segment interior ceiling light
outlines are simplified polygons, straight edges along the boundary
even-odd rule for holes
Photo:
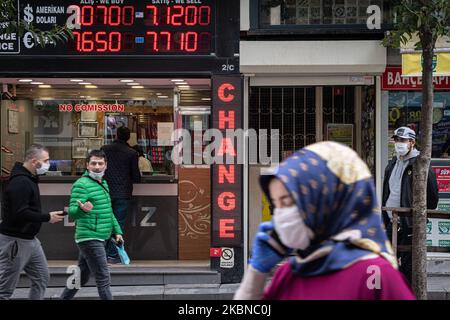
[[[165,99],[169,97],[165,95],[161,95],[157,97],[163,99]]]
[[[85,80],[77,79],[70,79],[71,82],[82,82]]]
[[[39,88],[51,88],[51,85],[39,85]]]
[[[85,85],[85,88],[92,89],[97,88],[97,86],[95,85]]]
[[[134,89],[142,89],[145,87],[140,85],[136,85],[131,87]]]
[[[125,83],[131,82],[134,82],[134,80],[128,79],[123,79],[119,81]]]
[[[20,79],[17,81],[22,82],[31,82],[34,80],[30,79]]]
[[[37,85],[42,85],[45,83],[41,82],[30,82],[30,84]]]
[[[134,82],[130,83],[126,83],[127,85],[132,86],[136,86],[140,85],[140,83]]]
[[[182,79],[173,79],[170,81],[175,82],[184,82],[184,80]]]
[[[84,85],[90,85],[93,83],[87,82],[80,82],[77,84]]]

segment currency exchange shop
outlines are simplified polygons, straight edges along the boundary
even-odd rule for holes
[[[129,210],[124,234],[127,252],[133,261],[205,261],[209,267],[221,271],[223,282],[239,282],[243,270],[242,175],[240,166],[209,164],[201,157],[202,151],[210,142],[204,139],[174,140],[172,134],[177,128],[193,134],[194,127],[202,132],[210,128],[221,130],[242,128],[242,82],[239,70],[239,0],[217,1],[209,0],[175,1],[134,1],[126,0],[95,2],[76,0],[17,0],[18,15],[41,30],[50,30],[54,24],[65,25],[73,31],[67,42],[54,42],[52,38],[42,39],[48,44],[42,47],[31,32],[2,34],[0,39],[1,127],[1,179],[4,186],[15,162],[23,160],[24,152],[31,143],[41,143],[50,150],[51,170],[39,180],[44,212],[60,210],[68,206],[72,183],[85,171],[85,159],[88,152],[110,143],[116,138],[117,127],[126,126],[131,130],[130,146],[139,146],[145,159],[151,163],[151,168],[141,168],[142,182],[134,185],[132,204]],[[49,260],[76,260],[78,251],[74,241],[74,222],[67,216],[63,223],[54,225],[44,224],[39,237]],[[200,151],[200,161],[194,151],[184,163],[174,162],[172,155],[181,143]],[[224,263],[221,253],[225,247],[233,260]]]

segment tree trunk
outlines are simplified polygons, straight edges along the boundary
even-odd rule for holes
[[[423,85],[420,130],[420,154],[414,165],[413,176],[413,226],[412,249],[412,286],[417,298],[423,300],[427,300],[427,274],[426,225],[426,219],[427,183],[429,164],[430,166],[432,143],[432,130],[433,100],[434,96],[433,89],[433,74],[432,63],[434,51],[434,44],[432,32],[429,28],[423,27],[420,33],[420,37],[422,45],[423,61],[422,83]]]

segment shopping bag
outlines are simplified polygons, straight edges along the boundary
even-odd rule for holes
[[[126,265],[130,264],[130,260],[127,253],[126,252],[124,247],[124,243],[122,242],[119,243],[115,242],[115,246],[117,250],[117,252],[121,261],[121,263]]]

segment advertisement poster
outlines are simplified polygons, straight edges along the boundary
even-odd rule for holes
[[[346,145],[350,147],[351,148],[353,148],[353,124],[328,124],[327,127],[327,140],[338,142]]]
[[[429,219],[429,222],[427,224],[427,245],[431,246],[442,247],[450,247],[450,220],[446,219]],[[440,199],[439,201],[437,210],[441,210],[450,211],[450,199]]]
[[[450,193],[450,166],[434,166],[433,168],[436,174],[437,181],[438,183],[438,187],[439,193]]]

